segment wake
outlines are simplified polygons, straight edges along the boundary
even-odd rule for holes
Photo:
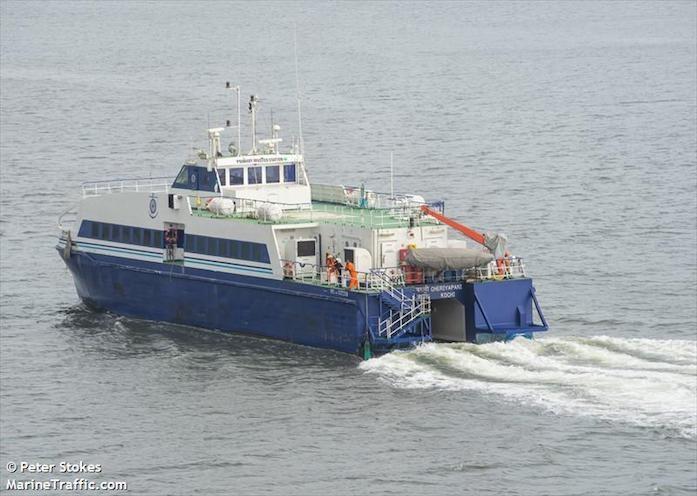
[[[671,436],[697,440],[697,341],[634,339],[594,336],[589,338],[575,337],[543,338],[535,340],[517,339],[513,342],[476,345],[466,343],[450,344],[426,344],[409,351],[395,352],[361,363],[360,368],[368,373],[376,374],[396,388],[433,388],[447,390],[472,390],[500,395],[521,403],[543,408],[556,414],[569,415],[590,415],[613,421],[626,422],[659,430]]]

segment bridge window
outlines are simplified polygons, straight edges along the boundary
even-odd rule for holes
[[[248,175],[248,184],[262,184],[262,167],[258,166],[256,167],[250,167],[247,169]]]
[[[244,168],[229,168],[230,180],[230,185],[244,184]]]
[[[202,167],[191,165],[184,165],[180,171],[173,185],[174,188],[208,191],[218,191],[218,176],[215,170],[208,171],[206,167]]]
[[[287,183],[292,183],[296,182],[296,165],[294,164],[285,164],[284,167],[284,182]]]
[[[276,165],[277,166],[266,166],[266,183],[280,183],[280,167]]]
[[[189,171],[190,167],[185,165],[181,169],[179,173],[174,182],[173,187],[187,189],[191,189],[190,173]],[[195,174],[193,177],[194,181],[196,177]]]
[[[226,169],[217,169],[217,172],[218,176],[221,186],[226,186],[227,182],[226,181]]]
[[[198,189],[204,191],[218,191],[217,174],[213,171],[208,171],[207,169],[198,167]]]

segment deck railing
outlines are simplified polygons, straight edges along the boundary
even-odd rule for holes
[[[359,290],[378,291],[387,291],[397,300],[403,299],[403,294],[400,289],[412,285],[451,283],[478,280],[476,281],[514,279],[527,277],[523,260],[518,257],[510,257],[507,266],[504,262],[502,271],[494,261],[486,267],[445,271],[424,271],[416,278],[413,273],[406,274],[407,267],[393,267],[372,269],[368,272],[357,272]],[[340,276],[323,265],[305,264],[288,260],[282,260],[284,278],[306,283],[349,288],[350,274],[344,269]]]
[[[157,177],[151,178],[117,179],[113,180],[95,181],[86,182],[81,185],[83,198],[114,193],[129,192],[168,192],[173,181],[172,177]]]

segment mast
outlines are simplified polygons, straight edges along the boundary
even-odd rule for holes
[[[240,85],[232,86],[229,80],[226,84],[226,89],[231,89],[236,91],[237,103],[236,109],[237,111],[237,142],[236,144],[238,152],[238,156],[240,154],[242,149],[241,138],[241,113],[240,90]],[[229,127],[229,120],[228,125]]]
[[[294,55],[295,65],[296,87],[296,95],[298,111],[298,115],[299,153],[304,156],[304,144],[302,128],[302,123],[301,102],[299,84],[298,60],[297,51],[297,24],[294,27]]]
[[[394,174],[393,157],[393,153],[391,150],[390,155],[390,188],[391,198],[394,199]]]
[[[251,113],[252,119],[251,117],[252,123],[252,154],[256,154],[257,150],[256,127],[256,110],[258,102],[258,97],[254,95],[250,95],[249,108],[249,112]]]

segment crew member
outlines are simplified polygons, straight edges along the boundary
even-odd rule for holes
[[[174,260],[175,256],[175,249],[177,241],[177,234],[175,228],[169,228],[165,233],[165,240],[167,255],[167,260]]]
[[[358,289],[359,284],[358,283],[358,273],[355,266],[353,262],[347,261],[345,265],[346,270],[350,273],[350,278],[349,289]]]
[[[337,257],[334,262],[334,264],[338,280],[339,285],[344,286],[345,286],[345,282],[343,276],[343,267],[341,259]]]
[[[327,283],[331,284],[336,282],[335,277],[335,266],[334,257],[327,251],[325,261],[326,265],[327,279]]]

